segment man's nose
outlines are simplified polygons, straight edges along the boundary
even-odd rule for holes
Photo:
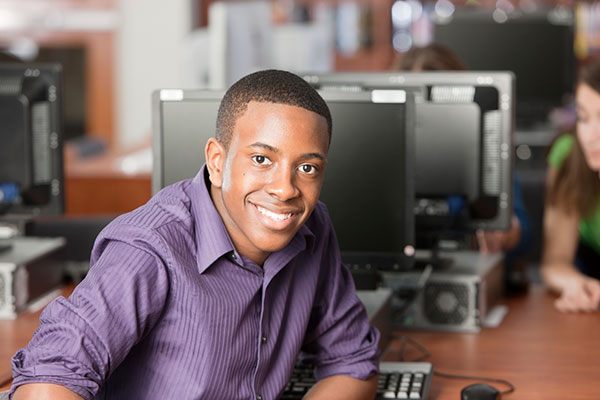
[[[298,196],[299,191],[295,184],[295,175],[292,168],[277,168],[273,173],[269,182],[266,186],[266,190],[270,195],[275,197],[281,201],[286,201]]]

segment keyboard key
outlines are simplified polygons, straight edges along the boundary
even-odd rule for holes
[[[423,362],[411,363],[389,363],[383,362],[381,365],[381,371],[378,378],[378,386],[376,400],[391,399],[426,399],[428,394],[429,385],[431,379],[432,367],[430,363]],[[285,400],[300,400],[316,382],[313,372],[312,367],[307,367],[299,364],[295,367],[289,382],[285,390],[280,399]],[[422,372],[427,370],[427,374]]]

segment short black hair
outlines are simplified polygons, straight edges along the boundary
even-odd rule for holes
[[[236,121],[246,110],[248,105],[251,101],[282,104],[300,107],[318,114],[326,119],[328,127],[329,141],[331,141],[332,123],[331,115],[327,104],[315,89],[301,77],[286,71],[271,69],[252,73],[240,79],[227,90],[220,104],[217,117],[216,138],[228,149]]]

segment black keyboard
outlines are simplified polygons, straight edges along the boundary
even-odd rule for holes
[[[376,400],[389,399],[427,399],[430,385],[433,374],[433,368],[431,363],[427,362],[381,362],[380,366],[379,383],[377,393]],[[285,389],[284,394],[279,398],[282,400],[300,400],[306,393],[316,382],[311,365],[299,363],[296,366],[289,382]]]

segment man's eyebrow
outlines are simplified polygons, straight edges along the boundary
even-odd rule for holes
[[[301,156],[301,159],[307,159],[316,158],[322,160],[320,161],[324,161],[327,159],[322,154],[318,153],[306,153]]]
[[[252,147],[264,149],[270,151],[274,153],[279,153],[279,149],[270,145],[260,142],[255,142],[248,146],[248,147]],[[306,159],[317,158],[325,162],[326,158],[323,154],[312,152],[314,153],[306,153],[301,155],[300,158],[302,159]]]
[[[267,144],[259,142],[256,142],[252,144],[247,147],[256,147],[260,148],[265,149],[272,152],[277,153],[279,152],[279,149]]]

